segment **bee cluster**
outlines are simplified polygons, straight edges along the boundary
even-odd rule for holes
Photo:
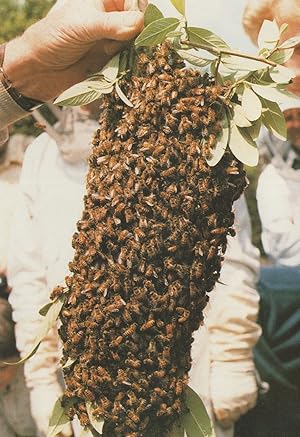
[[[186,69],[165,44],[157,47],[151,55],[144,53],[139,54],[137,74],[120,84],[135,107],[126,106],[116,93],[104,96],[101,102],[100,127],[95,138],[90,158],[84,210],[72,243],[75,250],[74,258],[69,267],[71,274],[66,278],[67,296],[61,315],[60,335],[63,342],[63,365],[70,359],[77,360],[64,370],[66,386],[64,402],[72,399],[72,406],[69,411],[70,416],[77,414],[82,425],[90,425],[85,402],[90,401],[94,408],[93,414],[105,418],[103,436],[140,437],[150,435],[159,437],[166,436],[172,424],[184,409],[184,389],[188,381],[188,372],[191,366],[192,333],[201,325],[208,292],[212,290],[219,276],[228,234],[234,235],[232,204],[241,194],[246,184],[245,174],[241,163],[227,150],[222,159],[215,167],[210,167],[206,161],[221,129],[222,113],[219,97],[227,90],[214,84],[214,80],[198,71]],[[54,297],[65,291],[58,287],[53,293]]]

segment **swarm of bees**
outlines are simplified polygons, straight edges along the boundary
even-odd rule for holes
[[[232,204],[240,196],[246,185],[245,171],[228,149],[219,164],[212,168],[206,162],[221,130],[223,112],[219,97],[226,93],[225,87],[216,86],[212,78],[185,67],[166,45],[160,45],[150,55],[142,51],[139,56],[137,74],[123,80],[121,86],[134,106],[129,108],[114,92],[101,100],[100,127],[94,140],[90,159],[84,210],[72,243],[75,250],[74,260],[68,265],[71,273],[66,279],[67,297],[61,313],[60,335],[63,342],[63,365],[71,358],[75,362],[64,370],[66,386],[64,401],[73,400],[69,412],[70,418],[77,414],[82,425],[88,426],[90,422],[86,406],[87,401],[93,403],[93,415],[105,418],[103,437],[141,437],[149,435],[159,437],[167,436],[172,424],[184,410],[186,385],[191,364],[192,333],[201,325],[209,294],[218,279],[229,233],[234,236]],[[59,287],[53,291],[52,297],[62,294],[63,290]]]

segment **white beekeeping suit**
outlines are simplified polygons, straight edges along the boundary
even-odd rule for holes
[[[234,422],[256,404],[257,396],[257,387],[252,350],[261,333],[261,329],[256,322],[259,306],[259,296],[256,290],[259,268],[259,251],[251,244],[251,224],[245,199],[243,195],[235,204],[235,227],[237,234],[235,238],[228,237],[228,247],[221,273],[220,281],[211,294],[210,301],[206,311],[205,325],[194,334],[195,339],[192,349],[193,364],[190,374],[190,384],[202,398],[214,422],[216,437],[232,437],[234,432]],[[202,27],[201,20],[201,2],[186,1],[186,19],[192,18],[193,24]],[[176,16],[176,10],[172,7],[170,2],[156,0],[152,2],[167,16]],[[198,16],[198,24],[194,23]]]
[[[93,135],[98,126],[96,122],[80,114],[73,124],[73,134],[64,138],[63,143],[57,144],[46,132],[40,136],[27,148],[20,180],[20,196],[17,202],[17,208],[13,222],[8,263],[8,279],[12,288],[10,302],[13,308],[13,318],[16,323],[16,337],[17,345],[22,357],[31,350],[41,322],[38,310],[49,301],[49,296],[54,286],[63,283],[65,276],[68,272],[68,262],[73,258],[72,236],[76,228],[76,222],[80,219],[83,208],[83,198],[85,191],[85,176],[87,169],[87,159]],[[39,431],[39,437],[47,436],[48,421],[57,397],[62,394],[58,372],[61,355],[57,332],[53,330],[47,336],[34,356],[26,362],[24,367],[26,382],[29,389],[33,416]],[[71,436],[71,430],[65,429],[64,436]]]
[[[11,137],[7,145],[1,146],[0,153],[0,197],[1,201],[0,218],[0,227],[1,231],[0,242],[0,271],[3,272],[6,270],[6,266],[8,245],[8,239],[10,231],[11,217],[15,207],[18,188],[18,184],[20,175],[24,152],[28,144],[32,141],[32,137],[27,136],[20,134],[16,134]]]
[[[257,193],[257,204],[262,226],[262,242],[266,253],[273,262],[278,265],[291,266],[300,266],[300,199],[299,195],[300,189],[300,170],[293,168],[294,161],[298,159],[298,155],[293,149],[289,141],[284,142],[277,139],[271,134],[264,131],[259,140],[260,145],[270,150],[273,156],[270,163],[263,170],[258,180]],[[288,99],[282,106],[282,110],[293,109],[300,109],[300,99]],[[300,118],[298,122],[300,133]]]

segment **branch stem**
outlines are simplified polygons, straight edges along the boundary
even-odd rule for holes
[[[276,63],[265,58],[264,57],[247,54],[225,49],[219,49],[203,44],[192,43],[189,41],[183,41],[182,44],[189,46],[192,48],[199,48],[207,51],[217,56],[228,55],[244,58],[259,61],[267,64],[271,66],[276,67],[277,65]]]

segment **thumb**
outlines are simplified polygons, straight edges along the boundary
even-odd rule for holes
[[[143,29],[144,21],[144,17],[142,13],[137,11],[127,11],[125,12],[110,12],[98,14],[87,29],[92,40],[107,39],[122,41],[131,40]]]

